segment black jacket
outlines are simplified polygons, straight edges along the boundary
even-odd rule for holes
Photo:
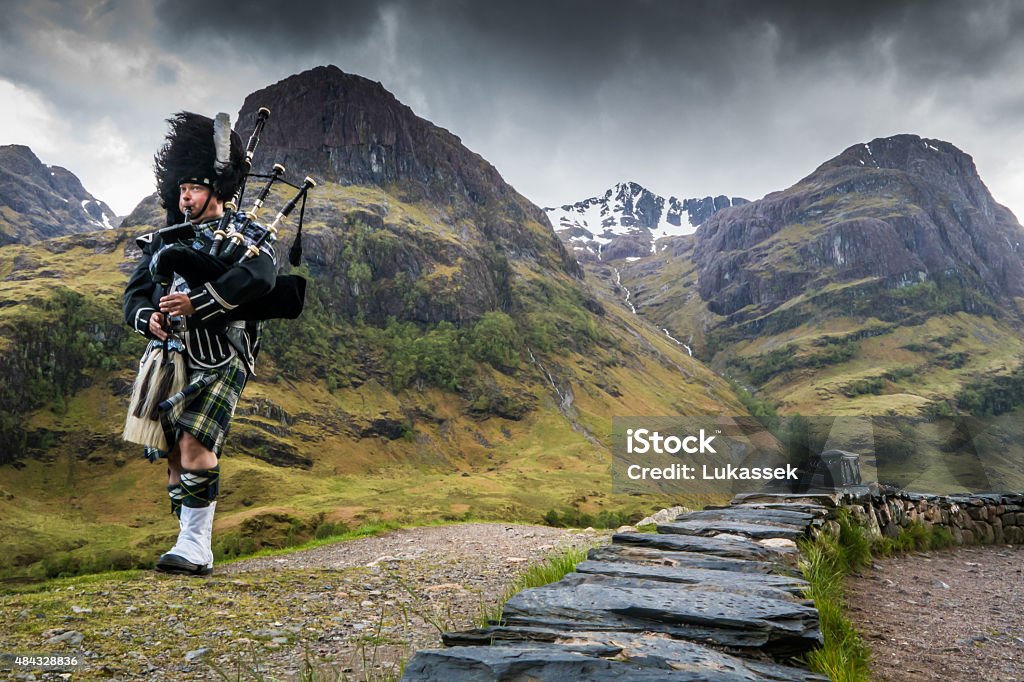
[[[207,368],[222,366],[236,353],[241,355],[251,374],[258,351],[261,326],[259,322],[229,321],[230,313],[241,305],[258,300],[273,290],[276,274],[276,255],[272,246],[265,242],[259,246],[259,255],[237,263],[218,276],[213,277],[190,289],[181,276],[174,277],[169,291],[187,291],[195,312],[184,320],[184,330],[176,334],[183,343],[192,367]],[[158,301],[164,293],[152,276],[150,267],[153,256],[166,246],[160,232],[144,234],[135,240],[144,253],[126,285],[123,303],[125,321],[133,330],[151,339],[155,339],[148,329],[150,317],[159,309]],[[195,225],[191,241],[193,247],[200,248],[209,243],[218,221]]]

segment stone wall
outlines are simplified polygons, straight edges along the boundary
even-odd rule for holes
[[[947,529],[956,545],[991,544],[1024,544],[1024,494],[990,494],[939,496],[908,493],[893,493],[873,497],[845,505],[857,523],[866,528],[870,537],[897,537],[900,531],[916,522]]]

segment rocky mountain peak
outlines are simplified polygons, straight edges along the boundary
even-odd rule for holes
[[[762,314],[801,294],[836,283],[870,280],[884,287],[898,288],[928,281],[952,282],[959,292],[977,292],[988,299],[1005,302],[1024,295],[1024,266],[1021,258],[1024,230],[1009,210],[995,202],[979,176],[970,156],[946,142],[909,135],[899,135],[851,146],[793,186],[725,214],[715,215],[699,228],[695,256],[699,269],[700,292],[713,312],[730,315],[745,308]],[[978,304],[958,293],[960,307],[969,311],[979,309]]]
[[[114,227],[119,222],[114,211],[87,191],[76,176],[64,167],[44,165],[29,147],[22,145],[0,146],[0,207],[5,209],[0,215],[0,245],[7,243],[27,243],[58,236]]]
[[[991,218],[996,210],[996,204],[980,177],[972,157],[952,144],[941,140],[924,138],[910,134],[901,134],[851,146],[833,159],[819,167],[815,174],[827,173],[832,170],[842,172],[851,169],[866,169],[891,170],[912,175],[933,186],[940,187],[956,199],[972,206]]]
[[[264,130],[254,169],[265,172],[275,163],[283,163],[292,177],[310,175],[320,182],[381,187],[404,202],[444,206],[453,221],[467,219],[479,228],[481,236],[511,256],[547,262],[578,277],[580,269],[548,229],[545,214],[506,183],[496,169],[482,157],[466,148],[458,137],[420,117],[377,82],[345,72],[333,65],[312,68],[248,95],[239,113],[236,128],[245,139],[254,126],[258,109],[265,106],[273,112]],[[539,229],[527,229],[530,223]]]
[[[345,72],[333,65],[313,68],[250,94],[240,110],[236,127],[244,136],[253,128],[257,110],[264,106],[272,110],[256,157],[257,169],[267,169],[279,162],[295,172],[313,175],[316,179],[346,185],[373,185],[385,187],[399,182],[406,189],[434,200],[482,205],[493,199],[506,200],[516,195],[490,163],[464,147],[458,137],[420,117],[377,82]]]
[[[580,260],[610,260],[627,257],[640,257],[653,252],[656,239],[688,234],[717,211],[748,202],[744,199],[724,196],[685,199],[681,200],[674,196],[664,197],[631,180],[627,180],[614,185],[602,194],[570,204],[544,209],[555,229]]]

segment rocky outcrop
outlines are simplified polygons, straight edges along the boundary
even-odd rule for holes
[[[892,289],[926,281],[950,281],[1000,303],[1024,294],[1024,264],[1021,259],[1024,231],[1009,210],[996,203],[979,177],[971,157],[949,143],[905,134],[852,146],[789,189],[715,215],[699,228],[695,259],[699,269],[699,291],[712,312],[728,316],[750,305],[763,314],[806,292],[816,291],[827,285],[870,278]]]
[[[127,216],[122,219],[120,227],[131,227],[145,225],[156,227],[161,227],[165,225],[166,219],[166,210],[160,206],[158,194],[154,193],[144,198]]]
[[[678,207],[675,213],[677,214],[685,211],[688,215],[688,219],[691,225],[698,226],[704,223],[713,215],[719,211],[732,206],[737,206],[749,203],[746,199],[736,197],[730,198],[724,195],[720,195],[715,197],[693,198],[680,202],[672,197],[673,208]],[[669,222],[673,220],[673,210],[669,211]]]
[[[441,239],[429,231],[392,222],[360,212],[343,213],[338,207],[325,207],[321,218],[328,226],[309,230],[305,239],[305,261],[318,279],[322,298],[331,310],[350,319],[360,317],[382,325],[389,317],[426,323],[473,321],[489,311],[499,309],[509,297],[509,263],[493,245],[480,241]],[[365,266],[365,270],[353,268],[354,262]]]
[[[114,227],[119,221],[111,208],[85,190],[78,178],[68,170],[59,166],[45,166],[29,147],[21,145],[0,146],[0,245],[8,243],[29,243],[54,237]]]

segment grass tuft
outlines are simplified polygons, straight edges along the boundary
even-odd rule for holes
[[[865,533],[844,510],[840,510],[837,519],[840,529],[839,537],[823,533],[813,540],[803,541],[799,545],[803,556],[801,568],[809,585],[805,596],[813,600],[819,614],[819,623],[824,639],[824,646],[806,655],[806,662],[813,671],[827,675],[834,682],[870,682],[869,664],[870,653],[850,622],[843,614],[844,597],[843,578],[852,571],[869,564],[871,559],[871,544]]]
[[[533,564],[516,577],[506,590],[498,604],[489,609],[485,608],[478,622],[479,627],[484,627],[501,622],[504,604],[515,595],[526,589],[540,587],[560,580],[566,575],[573,572],[578,564],[586,559],[589,548],[567,548],[548,557],[540,563]]]
[[[905,528],[901,528],[896,538],[889,538],[885,537],[875,540],[871,548],[873,553],[878,556],[889,557],[902,552],[936,550],[950,547],[956,544],[953,535],[947,528],[936,526],[928,526],[916,520]]]

